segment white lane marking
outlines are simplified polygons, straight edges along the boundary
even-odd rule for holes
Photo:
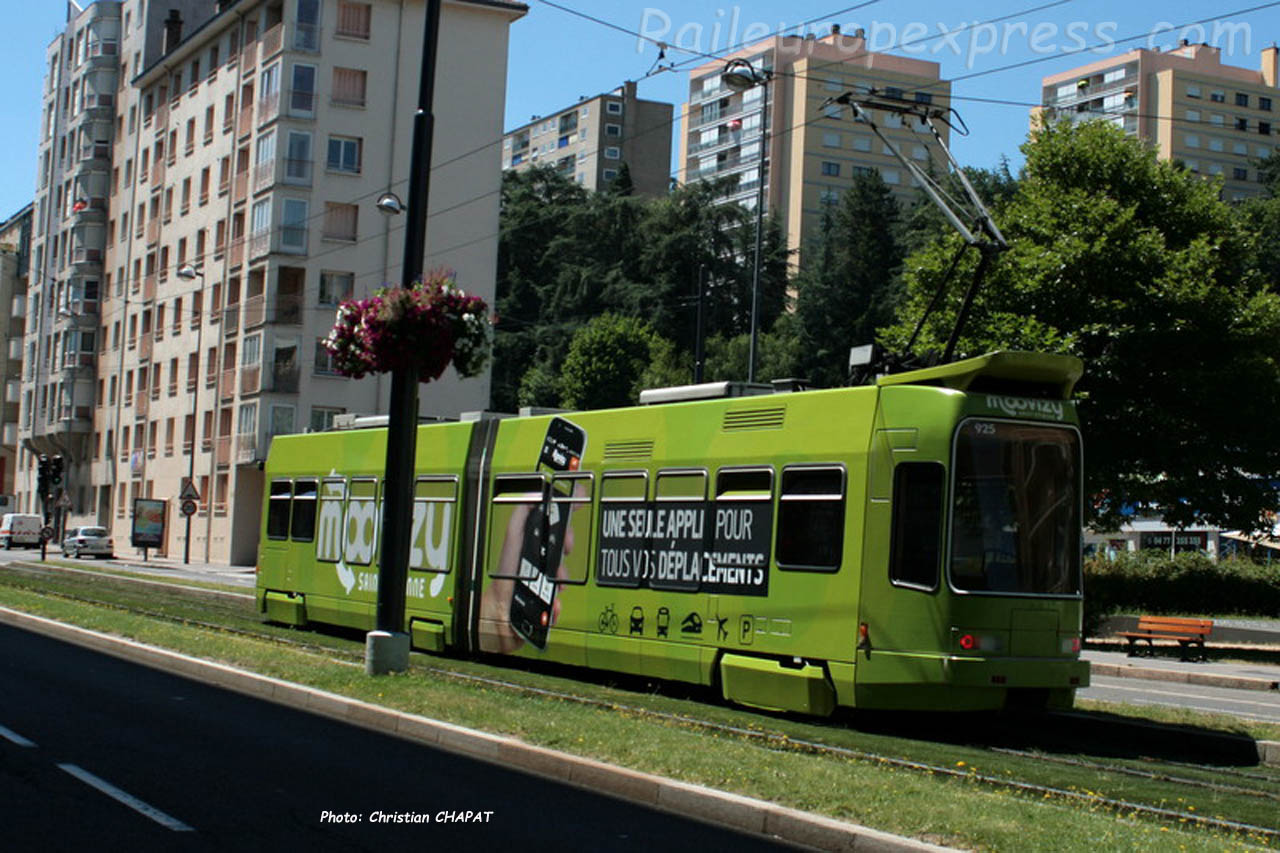
[[[64,763],[58,765],[59,768],[103,793],[173,831],[195,831],[191,827],[125,792],[76,765]]]
[[[0,736],[21,747],[35,747],[38,745],[4,726],[0,725]]]
[[[1280,703],[1274,702],[1261,702],[1202,694],[1145,688],[1131,687],[1107,683],[1104,688],[1109,689],[1140,693],[1146,695],[1168,696],[1194,699],[1202,701],[1213,701],[1233,705],[1245,705],[1256,706],[1272,710],[1280,709]],[[1100,684],[1099,688],[1105,686]]]

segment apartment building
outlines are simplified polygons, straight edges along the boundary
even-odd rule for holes
[[[0,372],[4,385],[3,396],[0,400],[0,496],[11,498],[15,495],[15,480],[20,412],[22,364],[28,276],[30,264],[30,243],[33,205],[28,203],[24,208],[0,223],[0,309],[6,333],[4,346],[0,351]],[[0,502],[0,509],[15,510],[7,502]]]
[[[865,124],[855,121],[849,109],[828,100],[849,91],[946,109],[950,101],[950,82],[941,79],[938,63],[869,51],[862,29],[846,36],[837,25],[826,37],[776,36],[691,70],[688,101],[683,108],[678,179],[682,182],[700,179],[726,178],[732,183],[725,200],[754,208],[762,170],[766,207],[783,215],[793,264],[799,262],[820,227],[824,208],[837,202],[857,173],[875,169],[902,200],[914,198],[914,179]],[[945,170],[945,159],[928,127],[892,111],[872,110],[873,119],[897,149],[926,169]],[[768,82],[737,92],[722,80],[727,65],[736,59],[748,62],[758,77],[769,77]],[[948,139],[948,127],[939,125],[944,140]],[[763,171],[760,162],[762,149],[767,146]],[[763,116],[767,93],[768,115]]]
[[[551,165],[564,176],[592,190],[606,189],[626,163],[636,194],[663,195],[670,185],[671,135],[674,108],[672,104],[638,98],[636,82],[628,81],[619,88],[578,102],[546,117],[534,116],[531,122],[507,133],[503,141],[503,168],[521,170],[537,165]]]
[[[1156,147],[1161,159],[1182,161],[1191,172],[1223,179],[1223,198],[1235,200],[1263,194],[1257,167],[1258,161],[1271,155],[1280,139],[1280,93],[1276,63],[1280,50],[1273,46],[1263,50],[1258,71],[1222,64],[1220,47],[1185,43],[1173,50],[1139,49],[1046,77],[1042,81],[1042,107],[1032,112],[1033,128],[1041,121],[1066,118],[1075,121],[1101,118]]]
[[[251,565],[256,552],[263,483],[262,466],[273,435],[327,428],[338,413],[386,413],[390,381],[373,377],[355,381],[336,375],[322,346],[340,300],[401,282],[404,218],[383,216],[374,203],[386,191],[407,195],[412,120],[418,97],[425,3],[386,0],[123,0],[115,8],[120,80],[103,147],[90,197],[108,200],[92,231],[101,248],[80,257],[74,237],[69,252],[85,264],[82,287],[68,287],[70,318],[58,320],[79,336],[62,348],[86,364],[68,419],[82,439],[68,474],[72,519],[109,525],[118,542],[128,543],[133,501],[144,496],[169,502],[164,552],[182,554],[188,544],[175,501],[189,476],[200,494],[189,545],[192,558]],[[492,302],[495,292],[498,198],[508,26],[528,9],[504,0],[447,0],[443,7],[434,111],[436,119],[425,267],[453,269],[460,285]],[[423,416],[450,417],[486,406],[488,377],[462,381],[448,374],[420,393]],[[42,408],[50,382],[33,381],[30,391],[37,416],[66,430],[68,420]],[[80,67],[52,63],[51,93]],[[59,286],[70,277],[60,268],[49,268],[48,279]]]

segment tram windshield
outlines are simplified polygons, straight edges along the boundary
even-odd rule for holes
[[[962,591],[1061,596],[1081,593],[1080,449],[1077,431],[1056,426],[972,420],[961,425],[956,441],[950,567],[952,586]]]

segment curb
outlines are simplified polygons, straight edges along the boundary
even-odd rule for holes
[[[1094,662],[1090,662],[1091,673],[1098,675],[1197,685],[1233,689],[1240,689],[1260,691],[1280,691],[1280,682],[1266,679],[1205,673],[1200,673]]]
[[[335,694],[1,607],[0,622],[150,667],[258,698],[492,763],[497,763],[694,819],[818,850],[875,853],[894,851],[946,851],[950,849],[743,796],[632,770],[416,715],[412,715]],[[1275,757],[1280,762],[1280,743],[1275,743]]]

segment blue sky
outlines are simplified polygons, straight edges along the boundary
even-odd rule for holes
[[[1027,105],[1038,100],[1040,77],[1139,46],[1171,46],[1184,37],[1221,46],[1225,63],[1256,70],[1260,50],[1280,38],[1280,4],[1260,0],[1160,0],[1133,0],[1123,4],[1090,0],[1000,0],[960,5],[942,0],[775,0],[764,2],[672,2],[665,0],[553,0],[556,4],[595,16],[619,29],[592,22],[538,0],[528,0],[530,13],[511,27],[506,116],[507,128],[620,85],[623,80],[644,78],[657,61],[657,48],[633,33],[643,33],[672,45],[665,60],[684,67],[701,62],[678,46],[707,53],[722,51],[733,41],[783,29],[789,32],[808,22],[823,32],[835,21],[848,33],[859,25],[868,31],[872,47],[940,62],[943,76],[954,80],[955,104],[972,133],[952,143],[962,163],[990,167],[1007,155],[1016,167],[1028,124]],[[0,56],[0,75],[7,93],[0,101],[0,159],[9,165],[0,184],[0,220],[15,212],[32,197],[44,51],[66,20],[60,0],[36,0],[18,5],[11,0],[9,48]],[[687,92],[687,73],[659,72],[640,83],[640,97],[681,104]]]

